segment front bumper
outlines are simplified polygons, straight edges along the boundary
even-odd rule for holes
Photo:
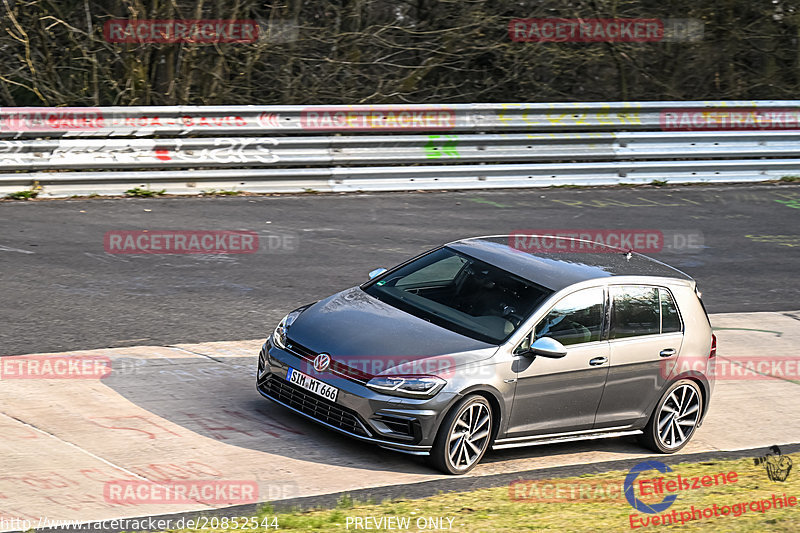
[[[442,415],[456,398],[452,393],[440,392],[432,398],[422,399],[403,398],[381,394],[366,387],[363,383],[328,372],[316,373],[311,366],[309,360],[300,353],[279,349],[268,340],[263,346],[259,355],[257,378],[257,390],[264,397],[339,433],[389,449],[415,455],[429,455]],[[340,389],[335,403],[288,382],[286,378],[289,366]]]

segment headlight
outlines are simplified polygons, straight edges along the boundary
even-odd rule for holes
[[[281,320],[275,329],[272,335],[272,340],[275,345],[284,350],[287,338],[287,333],[288,329],[291,325],[302,312],[311,305],[306,305],[291,312],[281,319]]]
[[[289,316],[290,315],[286,315],[279,323],[275,329],[272,335],[272,340],[273,344],[282,349],[285,349],[286,337],[286,323]]]
[[[434,376],[378,376],[371,379],[367,384],[371,389],[388,394],[403,396],[420,397],[429,397],[434,395],[447,383],[444,379]]]

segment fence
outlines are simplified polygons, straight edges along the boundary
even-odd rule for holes
[[[182,194],[199,193],[210,189],[262,192],[452,189],[665,182],[758,181],[800,174],[800,101],[717,102],[683,102],[336,106],[114,107],[98,108],[0,108],[0,194],[41,185],[43,195],[120,194],[135,186]]]

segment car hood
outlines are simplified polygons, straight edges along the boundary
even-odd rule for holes
[[[369,375],[402,373],[428,374],[445,367],[449,369],[491,357],[499,347],[451,331],[400,310],[370,296],[355,286],[318,302],[302,312],[286,331],[290,341],[316,353],[329,353],[332,360],[363,370]]]

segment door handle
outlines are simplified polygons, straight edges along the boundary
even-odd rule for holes
[[[599,366],[604,364],[608,361],[607,357],[597,357],[590,360],[589,363],[592,366]]]
[[[667,348],[669,349],[665,349],[660,352],[660,357],[669,357],[676,354],[676,350],[672,348]]]

